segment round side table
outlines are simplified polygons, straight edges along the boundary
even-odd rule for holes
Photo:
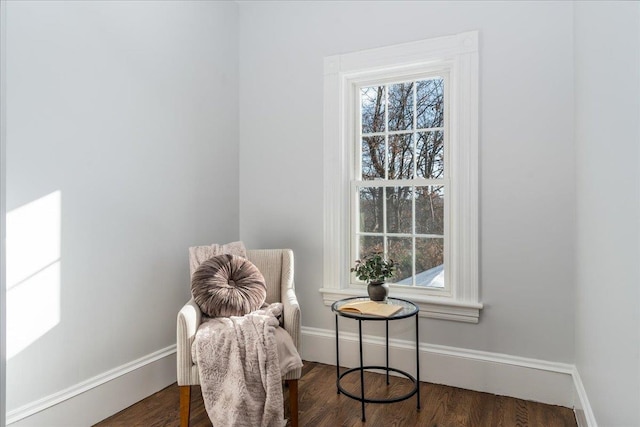
[[[365,414],[365,403],[392,403],[405,400],[415,395],[417,396],[417,410],[420,410],[419,358],[419,325],[418,318],[419,308],[413,303],[403,299],[388,297],[386,304],[402,306],[401,310],[388,317],[383,317],[350,312],[344,312],[339,310],[343,305],[357,301],[369,301],[367,297],[351,297],[334,302],[331,308],[335,315],[336,341],[336,363],[337,377],[336,381],[337,393],[341,393],[350,398],[360,401],[362,410],[362,422],[366,421]],[[416,378],[403,370],[389,367],[389,322],[408,318],[415,317]],[[409,379],[414,385],[413,389],[404,395],[383,399],[367,398],[365,394],[364,372],[368,369],[384,370],[386,374],[386,381],[389,386],[389,372],[394,372]],[[386,358],[386,366],[363,365],[362,321],[384,321],[386,326],[385,342]],[[351,368],[340,374],[339,353],[339,317],[351,318],[358,321],[359,353],[360,367]],[[359,396],[345,390],[341,385],[341,379],[352,372],[360,372],[360,392]]]

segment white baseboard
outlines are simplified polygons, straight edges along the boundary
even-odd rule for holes
[[[172,345],[63,390],[8,412],[5,422],[13,427],[43,427],[86,427],[94,424],[162,389],[176,381],[176,362],[175,358],[176,346]]]
[[[578,427],[597,427],[597,423],[583,384],[578,371],[577,368],[574,368],[573,376],[575,388],[575,397],[574,401],[575,403],[574,410],[576,417]]]
[[[597,427],[585,393],[574,365],[483,351],[421,343],[419,347],[420,373],[420,380],[430,382],[572,408],[579,407],[575,415],[587,414],[585,422],[579,427]],[[303,359],[328,364],[336,364],[335,343],[335,332],[331,330],[302,327]],[[415,376],[415,342],[390,338],[389,343],[390,365],[407,371]],[[351,368],[359,365],[358,334],[340,331],[340,365]],[[369,365],[384,365],[384,338],[364,335],[363,340],[364,364]]]

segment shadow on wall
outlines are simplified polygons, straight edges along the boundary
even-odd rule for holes
[[[6,313],[7,360],[11,359],[54,328],[60,321],[61,251],[61,191],[55,191],[43,197],[8,212],[6,216],[6,279],[7,286]]]

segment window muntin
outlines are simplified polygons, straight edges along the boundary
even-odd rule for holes
[[[354,171],[352,183],[352,230],[351,259],[360,258],[372,252],[381,252],[398,263],[394,282],[398,286],[427,288],[431,290],[448,290],[447,265],[449,244],[448,239],[448,192],[449,180],[446,157],[448,136],[446,83],[447,73],[443,75],[426,75],[400,81],[355,85],[356,123]]]

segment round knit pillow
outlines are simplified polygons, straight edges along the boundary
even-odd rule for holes
[[[266,298],[266,284],[264,278],[256,266],[246,259],[235,255],[224,254],[216,256],[205,261],[197,268],[192,277],[191,284],[191,290],[195,301],[203,313],[211,317],[218,317],[241,316],[258,309],[262,306]]]

